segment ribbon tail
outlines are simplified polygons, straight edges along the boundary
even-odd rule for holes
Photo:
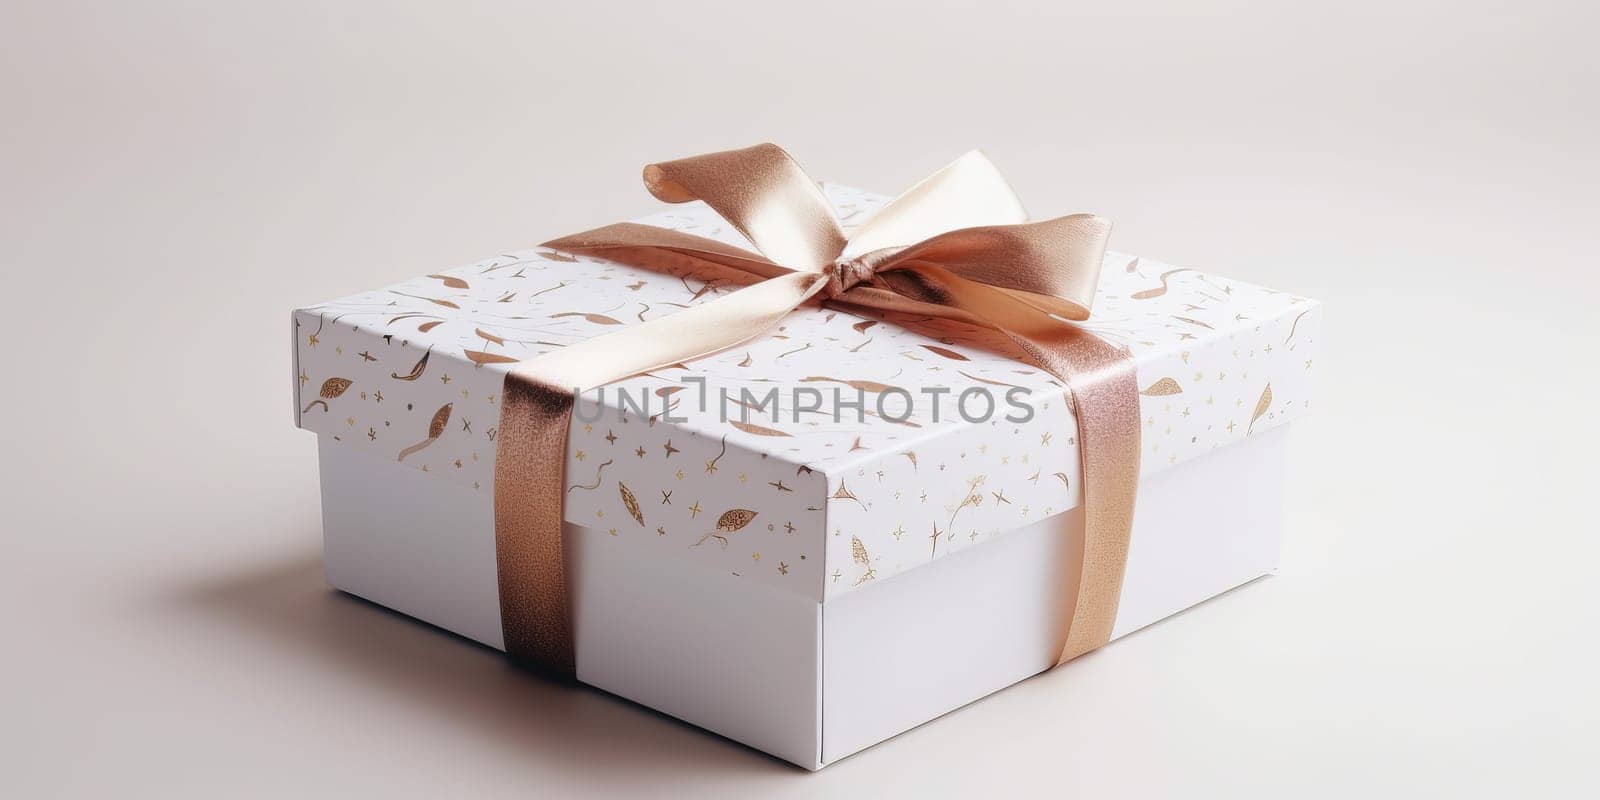
[[[1077,421],[1077,442],[1081,458],[1084,530],[1082,559],[1077,563],[1077,586],[1067,636],[1057,663],[1064,662],[1109,643],[1116,619],[1130,544],[1140,465],[1141,437],[1138,387],[1133,360],[1126,352],[1082,330],[1074,329],[1074,334],[1059,346],[1050,348],[1054,367],[1068,384]]]
[[[494,489],[497,568],[505,650],[519,662],[557,677],[576,679],[576,663],[569,581],[563,542],[566,452],[577,392],[725,349],[761,335],[826,285],[823,276],[813,273],[794,273],[771,279],[672,315],[584,341],[513,366],[505,378],[498,426]]]
[[[925,313],[985,325],[1004,333],[1037,365],[1067,384],[1077,422],[1077,445],[1081,456],[1084,521],[1083,558],[1063,566],[1063,572],[1077,589],[1070,601],[1070,621],[1057,664],[1109,643],[1117,614],[1131,534],[1140,467],[1141,435],[1138,387],[1134,361],[1126,351],[1084,329],[1056,320],[1026,297],[1002,288],[969,280],[936,265],[919,263],[879,276],[893,291],[858,286],[842,298],[846,303],[879,311]]]

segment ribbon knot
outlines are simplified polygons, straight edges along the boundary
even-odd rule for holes
[[[825,267],[823,273],[827,280],[826,286],[821,293],[822,299],[829,300],[840,298],[857,285],[870,281],[876,274],[879,268],[904,249],[899,247],[884,248],[853,257],[841,257]]]

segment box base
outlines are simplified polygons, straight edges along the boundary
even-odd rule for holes
[[[579,679],[813,770],[1044,670],[1053,665],[1065,623],[1063,568],[1081,547],[1081,511],[1054,516],[826,603],[650,553],[604,532],[566,525]],[[502,650],[491,497],[323,438],[320,449],[327,577],[333,586]],[[1142,485],[1115,638],[1270,572],[1277,565],[1287,425],[1151,476]]]

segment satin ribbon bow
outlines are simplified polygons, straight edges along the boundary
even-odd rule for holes
[[[1088,319],[1111,224],[1099,216],[1080,214],[1029,223],[1020,202],[991,162],[974,150],[902,194],[846,236],[821,190],[779,146],[764,144],[646,166],[643,179],[653,195],[668,203],[703,201],[755,246],[757,253],[682,232],[633,223],[611,225],[544,243],[565,252],[601,256],[662,271],[707,268],[761,280],[715,300],[542,355],[511,367],[502,393],[494,492],[500,599],[506,650],[519,661],[559,676],[575,677],[575,657],[562,538],[565,452],[576,392],[720,351],[765,334],[792,310],[813,299],[861,312],[909,312],[973,323],[1000,331],[1019,345],[1030,360],[1066,383],[1076,413],[1083,468],[1084,545],[1080,562],[1064,565],[1064,580],[1077,580],[1058,663],[1108,642],[1121,587],[1138,476],[1139,412],[1134,366],[1125,351],[1066,321]]]

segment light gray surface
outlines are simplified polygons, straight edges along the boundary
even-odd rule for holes
[[[9,2],[0,11],[0,251],[4,256],[3,525],[0,792],[13,797],[151,795],[525,796],[569,790],[844,796],[894,789],[927,797],[1060,786],[1064,795],[1328,796],[1435,789],[1454,795],[1592,791],[1596,719],[1596,420],[1597,80],[1590,4],[1342,3],[1335,14],[1222,3],[1206,16],[1150,12],[1078,16],[1002,2],[894,13],[860,3],[715,8],[685,1],[633,12],[495,4],[102,4]],[[1320,409],[1297,430],[1283,572],[814,775],[597,693],[563,690],[510,670],[497,655],[327,590],[319,567],[315,439],[290,428],[288,309],[655,208],[636,181],[642,162],[766,139],[784,142],[815,175],[892,192],[974,145],[988,149],[1035,212],[1097,211],[1118,221],[1115,247],[1327,299]]]

